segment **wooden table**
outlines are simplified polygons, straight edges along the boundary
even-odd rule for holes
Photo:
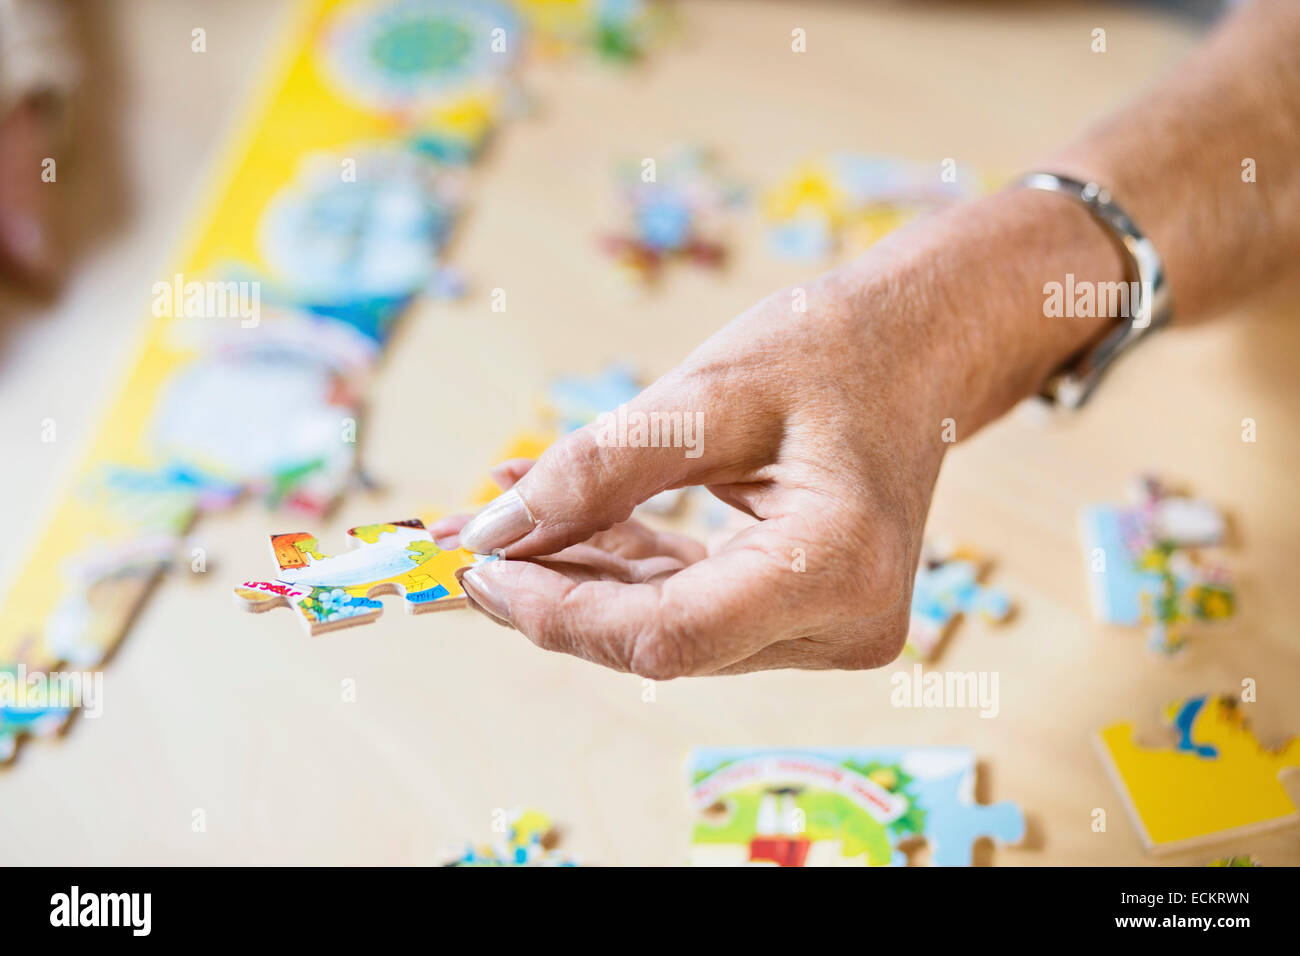
[[[978,854],[1005,865],[1149,863],[1089,742],[1097,727],[1125,717],[1153,726],[1160,704],[1180,696],[1259,682],[1252,718],[1264,740],[1300,728],[1300,660],[1293,551],[1300,529],[1291,464],[1300,460],[1294,366],[1300,335],[1295,306],[1269,304],[1200,329],[1163,334],[1121,367],[1084,415],[1051,427],[1009,417],[948,456],[930,527],[996,555],[995,581],[1017,598],[1016,620],[1001,630],[966,621],[949,644],[942,667],[1000,673],[1000,714],[891,708],[889,676],[905,663],[866,673],[777,673],[665,683],[644,703],[641,679],[538,650],[519,636],[467,613],[411,619],[390,611],[379,626],[309,640],[279,614],[248,620],[230,606],[231,582],[267,571],[264,535],[284,523],[253,504],[203,522],[194,537],[212,557],[207,574],[178,573],[159,588],[107,670],[105,716],[76,722],[61,743],[28,745],[0,780],[0,863],[433,863],[467,839],[487,839],[493,808],[536,804],[567,827],[567,847],[591,863],[680,863],[689,831],[683,765],[694,745],[970,745],[982,758],[981,798],[1020,801],[1031,822],[1027,845]],[[766,254],[755,217],[738,223],[734,265],[723,275],[675,268],[658,294],[632,301],[614,284],[593,240],[610,215],[611,164],[691,140],[715,145],[738,179],[762,184],[817,151],[843,149],[967,161],[989,170],[1016,170],[1171,66],[1197,39],[1199,27],[1141,9],[1060,4],[1031,14],[1002,6],[689,3],[683,40],[629,73],[582,62],[529,68],[537,115],[512,122],[474,174],[473,199],[453,254],[475,285],[462,303],[423,305],[402,324],[373,392],[364,457],[384,493],[353,495],[319,531],[323,542],[340,542],[345,527],[464,502],[514,430],[532,420],[534,398],[549,377],[626,356],[654,375],[763,293],[808,274]],[[136,1],[94,5],[87,28],[95,80],[87,91],[77,168],[59,169],[82,256],[64,295],[52,305],[0,299],[0,439],[6,474],[0,521],[8,531],[0,571],[11,576],[129,354],[150,292],[190,214],[203,168],[238,117],[279,18],[264,0],[212,5]],[[1186,482],[1233,514],[1241,612],[1173,662],[1152,658],[1140,633],[1097,625],[1089,612],[1075,517],[1082,503],[1118,499],[1128,477],[1146,468]],[[402,410],[433,376],[476,397],[430,432],[409,434]],[[1222,845],[1273,864],[1300,863],[1298,828]],[[42,418],[59,422],[58,442],[36,443]],[[490,312],[488,289],[508,289],[508,312]],[[1109,53],[1089,52],[1093,27],[1107,28]],[[207,54],[189,51],[192,27],[207,28]],[[807,30],[808,53],[790,53],[792,28]],[[1257,420],[1258,443],[1240,441],[1242,418]],[[1167,858],[1194,865],[1217,854],[1201,850]],[[1093,833],[1091,812],[1108,810],[1109,832]],[[342,681],[356,681],[357,702],[342,702]],[[207,832],[192,832],[193,810],[206,811]]]

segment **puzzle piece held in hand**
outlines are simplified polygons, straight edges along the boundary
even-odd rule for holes
[[[1152,477],[1142,477],[1134,484],[1131,506],[1096,505],[1085,508],[1080,521],[1085,558],[1089,569],[1092,604],[1099,619],[1106,623],[1133,626],[1144,624],[1149,628],[1148,646],[1154,651],[1170,656],[1186,646],[1186,621],[1225,619],[1235,612],[1235,593],[1224,569],[1208,559],[1201,549],[1220,544],[1225,536],[1225,522],[1218,510],[1206,502],[1175,495]]]
[[[1157,852],[1186,847],[1300,822],[1300,812],[1279,779],[1282,774],[1300,772],[1300,738],[1293,737],[1276,749],[1265,748],[1256,740],[1244,717],[1241,704],[1233,696],[1200,696],[1177,701],[1166,708],[1163,721],[1179,736],[1172,748],[1147,749],[1134,741],[1134,724],[1122,721],[1102,729],[1097,737],[1100,753],[1148,850]]]
[[[271,535],[271,549],[281,571],[274,581],[248,581],[234,589],[235,603],[247,611],[260,612],[279,606],[295,606],[309,635],[370,622],[382,614],[381,594],[398,594],[409,614],[465,606],[465,595],[455,577],[455,571],[482,559],[464,550],[441,550],[418,518],[402,521],[355,527],[348,531],[353,549],[344,555],[330,556],[321,553],[315,537],[303,531]]]
[[[959,615],[977,613],[987,620],[1003,622],[1011,613],[1011,601],[1004,592],[982,586],[979,582],[983,564],[973,552],[962,550],[929,551],[924,557],[916,577],[912,597],[909,633],[906,649],[910,655],[926,660],[934,656],[955,618]]]

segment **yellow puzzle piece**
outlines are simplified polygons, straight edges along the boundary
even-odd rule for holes
[[[1300,811],[1288,795],[1279,777],[1300,767],[1300,738],[1292,737],[1276,750],[1263,747],[1251,732],[1236,698],[1201,696],[1176,702],[1165,708],[1164,721],[1180,736],[1172,749],[1145,749],[1134,742],[1134,724],[1122,721],[1102,729],[1096,738],[1100,751],[1148,850],[1166,851],[1298,822]]]
[[[467,602],[454,572],[479,560],[479,556],[463,550],[440,550],[420,518],[351,528],[348,533],[353,546],[346,554],[331,556],[321,553],[316,538],[305,531],[271,535],[270,544],[280,572],[274,581],[247,581],[233,590],[236,604],[249,612],[262,612],[278,606],[295,606],[309,636],[372,621],[382,613],[381,594],[398,594],[410,614],[463,606]]]

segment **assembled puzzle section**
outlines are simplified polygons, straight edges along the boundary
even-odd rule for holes
[[[1227,574],[1211,549],[1224,543],[1227,525],[1220,511],[1210,503],[1175,494],[1154,477],[1144,476],[1132,483],[1129,505],[1093,505],[1081,512],[1080,527],[1093,607],[1098,618],[1108,624],[1148,627],[1148,648],[1169,656],[1185,648],[1188,622],[1225,619],[1235,612],[1236,594]]]
[[[419,518],[402,521],[354,527],[348,531],[352,551],[332,557],[321,552],[316,538],[307,532],[278,533],[270,537],[271,552],[280,570],[274,581],[249,580],[234,589],[235,603],[248,612],[263,612],[275,607],[292,606],[298,610],[301,623],[310,636],[374,621],[382,612],[383,606],[377,598],[388,593],[400,596],[408,613],[418,613],[464,606],[467,601],[454,573],[482,559],[466,551],[440,549]]]
[[[695,817],[690,854],[691,865],[866,866],[907,865],[904,845],[924,840],[935,866],[971,865],[974,843],[987,836],[1002,844],[1016,844],[1025,838],[1025,819],[1018,805],[1007,802],[986,806],[975,803],[976,760],[973,751],[961,748],[821,748],[790,750],[710,749],[694,751],[689,760],[690,801]]]
[[[453,297],[466,285],[445,255],[466,196],[464,171],[521,97],[516,65],[525,50],[545,55],[588,49],[614,60],[634,59],[664,36],[662,4],[563,4],[482,0],[305,0],[256,95],[238,148],[227,151],[203,205],[207,213],[181,246],[187,251],[154,289],[151,313],[122,389],[107,402],[94,445],[31,551],[0,609],[0,667],[94,666],[113,650],[194,520],[248,495],[319,517],[358,479],[358,437],[367,381],[399,317],[416,296]]]
[[[986,572],[988,562],[971,549],[926,543],[912,592],[909,632],[905,650],[910,656],[929,661],[936,655],[958,616],[977,614],[987,621],[1004,622],[1009,618],[1012,608],[1010,599],[1005,592],[983,586],[979,581]]]
[[[1274,750],[1263,746],[1254,738],[1237,698],[1226,696],[1195,696],[1169,705],[1163,713],[1164,722],[1176,736],[1171,747],[1151,749],[1136,742],[1132,722],[1119,722],[1102,729],[1096,741],[1103,760],[1147,849],[1156,852],[1180,849],[1300,822],[1300,813],[1281,780],[1284,774],[1296,774],[1300,764],[1300,739],[1293,737]]]

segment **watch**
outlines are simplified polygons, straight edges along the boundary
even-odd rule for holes
[[[1033,172],[1018,180],[1013,186],[1058,193],[1078,201],[1102,224],[1123,250],[1127,259],[1126,279],[1130,289],[1128,316],[1118,316],[1116,324],[1097,342],[1078,353],[1049,377],[1040,390],[1040,396],[1055,405],[1071,409],[1083,406],[1105,373],[1119,357],[1170,320],[1171,302],[1161,260],[1152,243],[1112,198],[1108,190],[1095,182],[1086,182],[1047,172]]]

